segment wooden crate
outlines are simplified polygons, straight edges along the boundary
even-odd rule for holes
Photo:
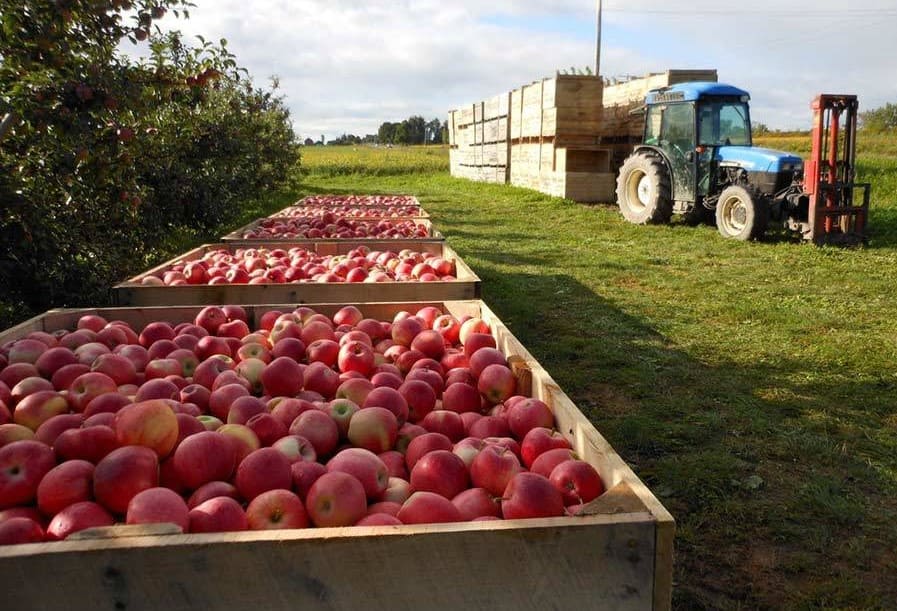
[[[387,209],[387,205],[373,204],[353,204],[351,205],[370,213],[348,216],[348,218],[363,220],[380,219],[392,220],[413,219],[429,219],[430,215],[420,204],[416,197],[404,195],[402,197],[408,200],[404,205],[416,207],[419,211],[410,215],[386,216],[377,212]],[[312,198],[307,196],[293,204],[282,209],[270,215],[266,218],[288,218],[298,216],[309,216],[303,212],[309,207],[309,202]],[[312,205],[319,206],[317,203]]]
[[[436,230],[433,225],[431,220],[427,218],[406,218],[392,219],[388,218],[386,219],[351,219],[368,222],[373,222],[381,220],[392,221],[413,221],[416,225],[426,227],[428,234],[426,237],[418,238],[406,238],[406,240],[415,241],[427,241],[440,240],[444,239],[441,233]],[[239,228],[230,233],[223,236],[220,239],[225,242],[243,242],[248,239],[244,236],[246,232],[256,229],[261,224],[271,219],[266,217],[258,219]],[[323,238],[315,240],[302,239],[303,242],[337,242],[342,241],[357,242],[360,238],[343,239],[339,238]],[[279,238],[271,237],[264,240],[269,241],[295,242],[298,238]],[[371,238],[372,241],[377,238]]]
[[[344,241],[286,242],[254,241],[209,244],[203,245],[112,287],[115,303],[124,306],[190,305],[235,303],[244,304],[279,303],[408,301],[467,299],[479,297],[481,281],[471,268],[443,241],[412,241],[391,240],[352,242]],[[156,286],[142,284],[142,279],[148,275],[156,275],[176,264],[198,259],[209,251],[224,249],[232,252],[238,248],[264,247],[270,249],[300,247],[325,255],[344,254],[361,245],[377,250],[392,250],[397,252],[405,248],[438,255],[454,261],[456,269],[456,280],[425,282],[339,283],[226,284],[206,285]]]
[[[560,431],[571,441],[575,450],[600,471],[609,491],[588,505],[588,515],[562,518],[403,526],[333,528],[190,535],[168,534],[164,527],[116,527],[95,531],[96,538],[0,547],[0,585],[4,609],[108,609],[190,611],[201,609],[241,610],[472,609],[669,609],[671,602],[674,519],[548,374],[485,304],[479,301],[359,304],[365,316],[389,320],[397,311],[435,304],[456,315],[480,315],[491,325],[499,346],[516,370],[520,386],[552,407]],[[153,320],[190,321],[199,308],[170,307],[51,311],[0,334],[0,344],[31,332],[73,328],[81,315],[92,313],[142,326]],[[246,308],[253,323],[266,311],[287,307],[264,305]],[[332,314],[343,304],[315,305],[321,313]]]
[[[705,69],[677,70],[673,69],[658,73],[653,73],[618,84],[608,85],[604,88],[603,106],[608,107],[620,105],[643,104],[648,91],[657,88],[690,81],[705,81],[716,82],[718,77],[716,69]]]

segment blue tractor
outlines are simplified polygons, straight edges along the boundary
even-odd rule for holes
[[[753,146],[748,92],[727,84],[711,82],[690,82],[653,90],[646,97],[643,140],[621,166],[617,181],[617,201],[624,218],[633,223],[669,223],[673,213],[683,214],[687,223],[715,222],[720,234],[729,239],[748,240],[762,237],[773,220],[817,243],[863,237],[870,187],[854,183],[857,102],[855,96],[818,96],[814,102],[813,151],[805,169],[814,171],[805,177],[804,159],[794,154]],[[854,189],[865,188],[861,203],[854,206]],[[842,117],[846,127],[840,127]]]

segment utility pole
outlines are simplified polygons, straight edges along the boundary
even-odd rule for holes
[[[595,66],[595,75],[600,77],[601,42],[602,18],[602,0],[597,0],[597,32]]]

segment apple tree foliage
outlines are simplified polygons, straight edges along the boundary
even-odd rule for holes
[[[60,305],[96,305],[104,303],[109,286],[138,271],[167,234],[185,228],[200,230],[218,227],[238,213],[241,202],[283,182],[299,160],[289,115],[274,87],[257,88],[224,45],[200,40],[199,46],[188,46],[177,32],[163,33],[156,23],[163,18],[188,17],[190,3],[185,0],[0,0],[0,213],[0,306],[36,311]],[[0,311],[0,322],[20,318],[21,314]],[[122,51],[127,47],[143,53],[144,60]]]

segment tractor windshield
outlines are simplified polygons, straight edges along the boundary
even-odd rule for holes
[[[715,101],[709,100],[701,102],[699,111],[698,126],[699,130],[698,145],[712,146],[731,145],[752,146],[748,104],[738,101]]]

